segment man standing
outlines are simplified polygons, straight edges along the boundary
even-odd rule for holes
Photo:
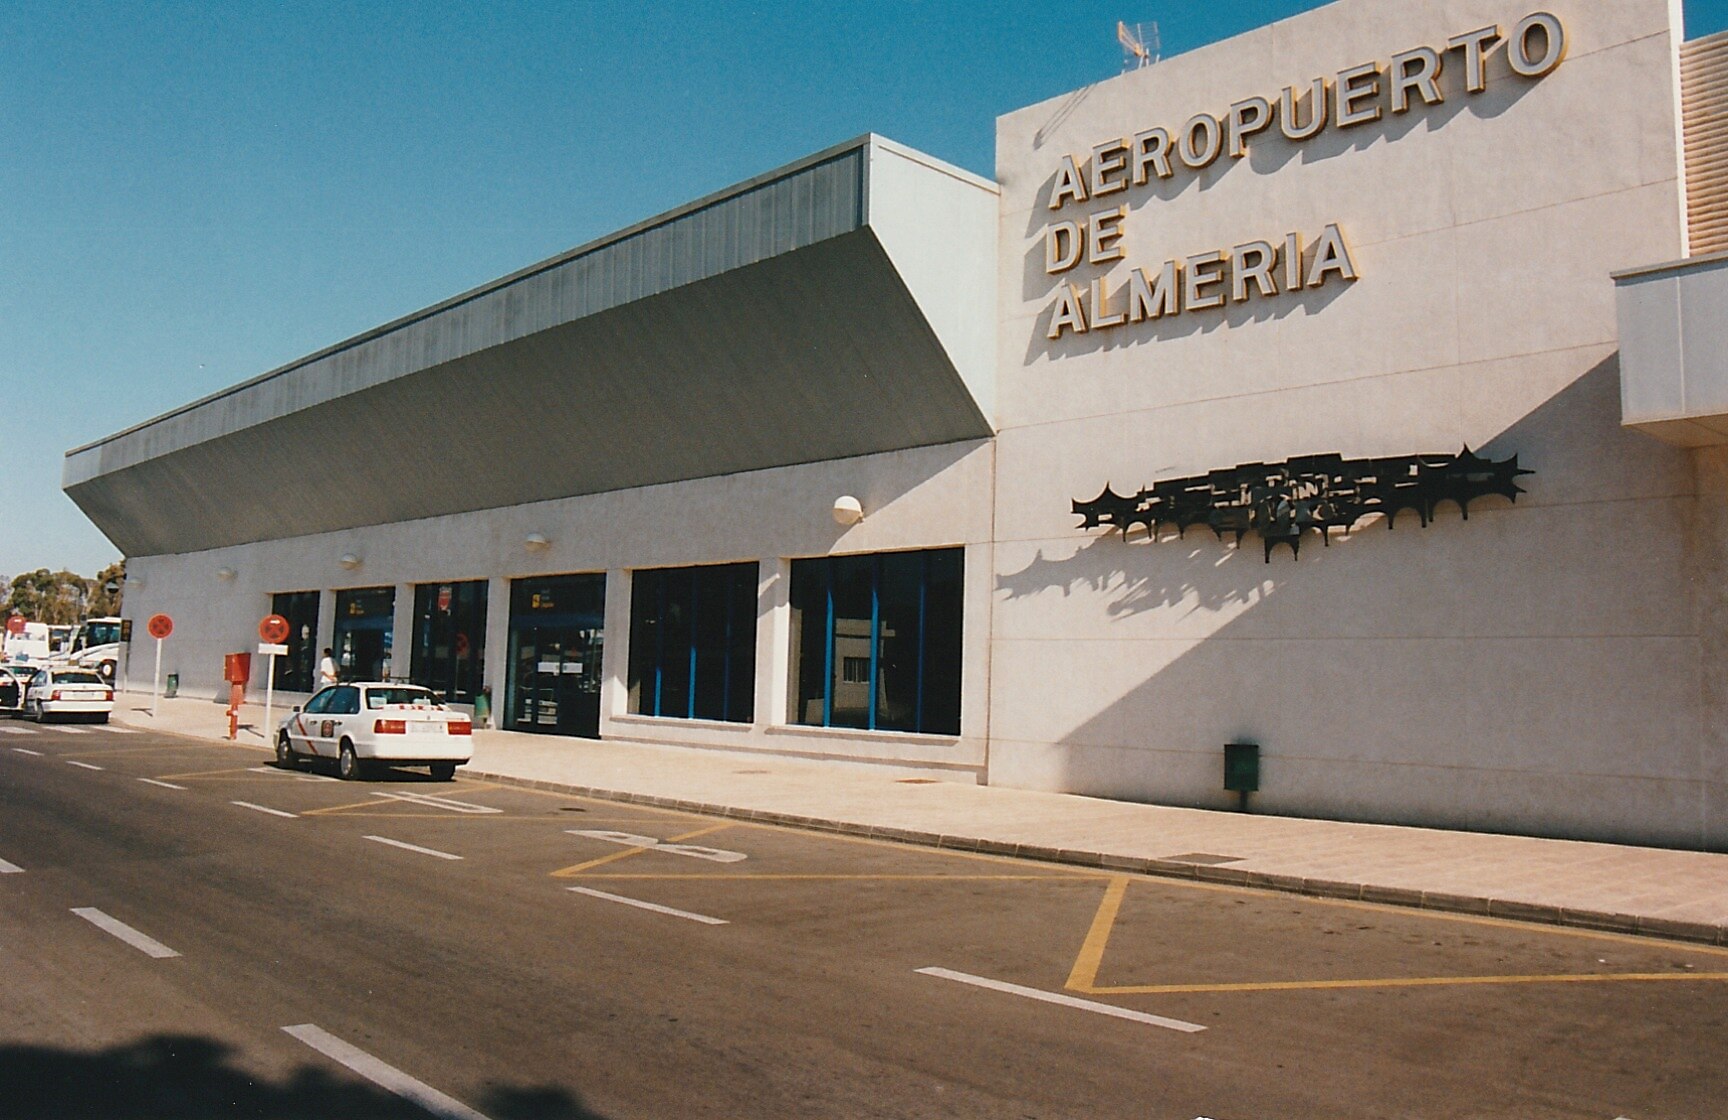
[[[323,656],[318,669],[318,687],[322,688],[337,683],[338,677],[332,649],[327,646],[323,652]]]

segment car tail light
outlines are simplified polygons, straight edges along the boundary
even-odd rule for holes
[[[111,702],[114,697],[113,689],[105,689],[103,699]]]
[[[447,725],[447,730],[449,734],[456,735],[471,735],[472,731],[472,723],[469,721],[450,721]]]
[[[52,691],[50,698],[50,702],[58,702],[62,700],[62,691],[57,689]]]
[[[397,719],[379,719],[375,721],[374,728],[375,733],[384,734],[406,734],[406,721]]]

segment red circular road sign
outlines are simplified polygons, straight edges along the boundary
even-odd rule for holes
[[[262,641],[271,644],[279,644],[285,642],[291,631],[291,626],[287,619],[277,614],[271,614],[261,621],[258,632]]]
[[[8,634],[15,635],[23,633],[26,627],[26,619],[21,615],[15,614],[8,617],[5,624],[5,629]]]
[[[159,613],[150,617],[147,623],[147,632],[156,639],[164,639],[171,635],[173,628],[173,621],[168,615]]]

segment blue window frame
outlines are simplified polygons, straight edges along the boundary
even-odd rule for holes
[[[644,715],[750,723],[754,719],[754,699],[758,566],[754,563],[636,571],[632,577],[629,689],[631,711]]]
[[[791,574],[795,679],[793,722],[821,726],[958,735],[960,731],[960,694],[962,647],[963,552],[962,548],[794,560]]]

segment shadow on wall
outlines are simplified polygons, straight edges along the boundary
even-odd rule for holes
[[[234,1065],[232,1048],[209,1038],[185,1035],[159,1035],[93,1052],[14,1044],[0,1047],[0,1120],[41,1120],[46,1117],[86,1117],[107,1120],[228,1120],[235,1117],[265,1117],[283,1120],[425,1120],[426,1111],[349,1073],[303,1065],[276,1083],[263,1079]],[[603,1120],[563,1088],[500,1086],[490,1089],[482,1101],[466,1102],[498,1120]]]
[[[1691,480],[1685,454],[1619,427],[1618,360],[1610,357],[1476,450],[1492,459],[1518,455],[1536,474],[1521,481],[1541,505],[1489,497],[1471,505],[1469,524],[1448,504],[1426,530],[1408,515],[1392,530],[1378,517],[1325,546],[1309,533],[1298,561],[1280,547],[1268,565],[1253,535],[1239,549],[1198,525],[1184,539],[1098,532],[1066,560],[1043,557],[996,580],[999,602],[1051,593],[1096,599],[1120,637],[1155,641],[1065,643],[1064,656],[1081,660],[1060,669],[1120,697],[1058,737],[1059,749],[1043,761],[1034,741],[1021,781],[1083,794],[1213,809],[1236,807],[1221,787],[1221,744],[1238,739],[1263,745],[1263,791],[1255,801],[1265,811],[1356,820],[1666,843],[1687,841],[1649,835],[1637,813],[1571,796],[1590,775],[1637,775],[1655,728],[1635,730],[1614,759],[1602,757],[1599,705],[1623,704],[1634,722],[1661,701],[1647,694],[1652,669],[1598,670],[1611,656],[1553,640],[1595,634],[1590,618],[1603,611],[1621,618],[1643,591],[1597,557],[1602,537],[1629,531],[1627,496],[1686,493]],[[1174,645],[1181,649],[1137,683],[1118,650],[1153,659]],[[1695,826],[1696,790],[1690,801],[1676,798],[1677,829]],[[1168,615],[1155,632],[1135,618],[1154,610]],[[1538,780],[1512,789],[1506,781],[1518,772]]]

